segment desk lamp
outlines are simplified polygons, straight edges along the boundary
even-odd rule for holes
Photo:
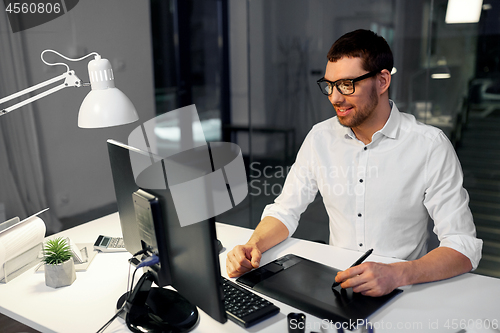
[[[64,82],[38,94],[11,106],[0,110],[0,116],[67,87],[79,87],[91,85],[91,90],[81,104],[78,117],[78,126],[82,128],[98,128],[116,126],[131,123],[139,119],[134,106],[130,100],[125,94],[115,87],[113,72],[109,60],[101,58],[98,53],[93,52],[79,59],[73,59],[66,57],[55,51],[51,50],[44,50],[41,54],[41,60],[47,65],[52,66],[61,65],[66,67],[66,72],[58,76],[4,98],[0,99],[0,105],[15,98],[19,97],[64,79]],[[80,61],[93,55],[95,58],[89,62],[88,67],[90,83],[83,83],[65,63],[48,63],[44,58],[44,53],[51,52],[56,54],[69,61]]]

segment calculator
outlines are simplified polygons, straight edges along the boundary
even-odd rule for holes
[[[124,243],[123,238],[119,237],[112,237],[100,235],[94,244],[94,249],[103,252],[121,252],[126,251]]]

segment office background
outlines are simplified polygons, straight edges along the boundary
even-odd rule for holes
[[[389,93],[401,111],[413,114],[421,121],[441,128],[455,145],[464,170],[464,184],[470,195],[472,209],[480,238],[484,240],[483,259],[476,273],[500,277],[500,151],[498,147],[500,117],[500,0],[483,0],[480,21],[472,23],[446,24],[447,0],[358,0],[348,3],[337,0],[149,0],[84,0],[62,17],[19,33],[12,33],[4,10],[0,15],[0,97],[5,96],[63,73],[62,68],[45,66],[39,59],[43,49],[53,49],[71,57],[79,57],[95,51],[112,62],[117,86],[135,103],[141,123],[159,114],[195,103],[208,141],[233,141],[243,149],[247,170],[250,195],[238,207],[218,217],[219,221],[253,228],[259,222],[261,210],[279,194],[288,169],[301,142],[313,124],[333,116],[334,111],[328,100],[318,91],[315,81],[323,76],[327,53],[332,43],[344,33],[358,28],[371,29],[385,37],[393,49],[397,71]],[[0,219],[24,217],[50,206],[50,215],[45,217],[49,234],[116,211],[115,198],[106,146],[108,137],[126,143],[128,135],[139,123],[104,129],[80,129],[77,125],[77,110],[88,90],[71,88],[60,92],[0,118]],[[319,195],[305,213],[295,237],[328,241],[328,219]],[[82,80],[88,82],[87,61],[70,64]],[[432,74],[450,74],[446,79],[435,79]]]

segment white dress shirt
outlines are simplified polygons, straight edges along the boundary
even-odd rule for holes
[[[367,145],[357,139],[352,130],[341,125],[336,116],[315,125],[308,134],[287,177],[282,192],[273,203],[265,207],[262,217],[271,216],[280,220],[288,229],[290,237],[297,228],[300,216],[320,191],[329,217],[330,245],[361,251],[373,248],[375,254],[407,260],[417,259],[427,253],[428,227],[429,216],[434,222],[434,230],[442,246],[454,249],[468,257],[475,270],[481,257],[482,241],[476,238],[476,232],[471,212],[468,206],[469,199],[467,191],[462,186],[463,176],[460,164],[453,147],[444,133],[439,129],[417,122],[414,116],[400,112],[391,100],[391,115],[384,127],[373,135],[372,142]]]

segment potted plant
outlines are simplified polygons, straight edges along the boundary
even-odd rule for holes
[[[68,240],[61,237],[55,239],[49,240],[45,243],[43,261],[45,265],[44,269],[45,271],[45,281],[47,286],[55,288],[71,285],[75,281],[76,277],[74,262],[72,258],[72,253]]]

